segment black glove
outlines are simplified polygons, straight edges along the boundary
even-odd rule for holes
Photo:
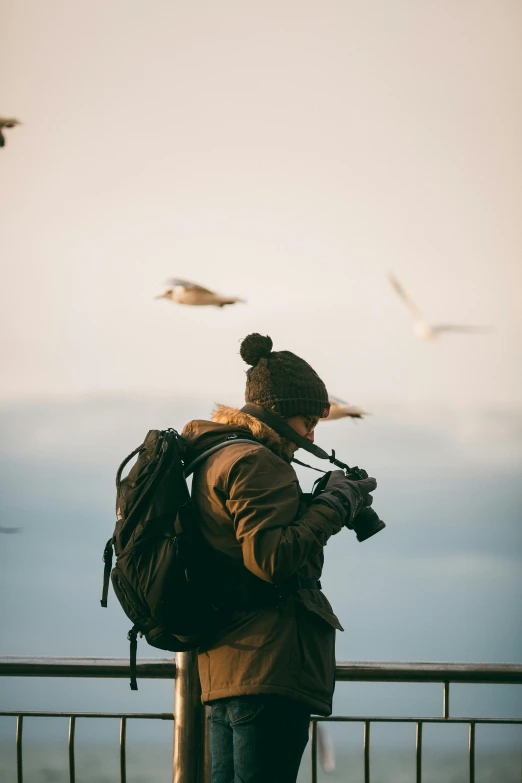
[[[342,470],[336,470],[324,476],[316,485],[314,492],[314,502],[322,502],[335,508],[340,514],[346,526],[353,529],[353,520],[362,510],[370,506],[373,501],[372,495],[368,494],[377,488],[376,479],[360,473],[367,476],[358,480],[349,479]],[[315,495],[318,490],[320,494]]]

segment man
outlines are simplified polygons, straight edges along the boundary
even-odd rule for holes
[[[250,440],[229,445],[209,456],[194,473],[192,495],[204,538],[221,558],[215,597],[231,610],[225,626],[198,658],[203,702],[211,706],[212,783],[294,783],[308,738],[310,714],[331,715],[335,676],[335,629],[343,630],[319,584],[327,540],[372,502],[369,493],[377,486],[374,478],[350,482],[342,471],[334,471],[323,493],[311,502],[306,502],[290,461],[297,446],[246,411],[218,406],[211,421],[191,421],[182,432],[195,456],[227,437]],[[240,355],[252,367],[247,371],[246,402],[255,404],[286,421],[296,433],[313,442],[315,424],[329,413],[328,393],[323,382],[306,361],[287,351],[273,352],[271,338],[252,333],[241,344]]]

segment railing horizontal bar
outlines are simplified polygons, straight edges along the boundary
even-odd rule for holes
[[[320,717],[312,716],[311,720],[315,722],[381,722],[390,723],[394,722],[403,723],[417,723],[415,722],[432,723],[457,724],[463,723],[468,724],[471,722],[478,724],[503,724],[522,725],[522,718],[516,719],[496,719],[468,717],[446,719],[438,717],[403,717],[381,716],[338,716]]]
[[[477,683],[508,683],[513,684],[522,683],[522,664],[492,664],[470,663],[429,662],[337,662],[336,669],[336,681],[379,681]]]
[[[369,681],[432,682],[513,684],[522,683],[522,664],[498,664],[431,662],[338,662],[336,668],[336,681]],[[129,662],[127,658],[78,658],[22,657],[0,657],[0,676],[79,677],[127,678],[129,674]],[[137,670],[138,678],[159,679],[175,679],[176,670],[174,658],[138,659]]]
[[[106,678],[129,678],[129,660],[125,658],[89,658],[13,657],[0,657],[0,676],[41,677],[83,677]],[[137,678],[148,679],[175,679],[176,668],[174,659],[162,659],[142,659],[137,661]]]
[[[14,711],[0,711],[0,717],[45,717],[68,718],[110,718],[149,719],[174,720],[173,713],[134,713],[78,712],[73,713],[69,712],[43,711],[23,711],[18,710]]]
[[[522,725],[522,719],[496,719],[468,717],[444,719],[443,718],[418,716],[406,717],[384,716],[332,716],[326,717],[312,716],[312,722],[401,722],[448,723],[468,723],[472,721],[478,724],[505,724]],[[25,711],[15,710],[13,711],[0,711],[0,717],[33,717],[80,718],[105,718],[118,719],[123,718],[173,720],[173,713],[121,713],[81,712]]]

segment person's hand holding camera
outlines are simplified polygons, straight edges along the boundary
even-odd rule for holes
[[[364,478],[356,480],[348,478],[343,470],[336,470],[331,472],[323,491],[317,496],[316,501],[325,503],[335,508],[341,515],[343,522],[348,528],[353,529],[353,521],[360,512],[372,504],[373,498],[370,494],[377,486],[376,478],[369,477],[363,471]]]

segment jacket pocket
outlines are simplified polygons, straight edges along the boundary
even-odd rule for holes
[[[333,628],[337,630],[344,631],[344,630],[337,617],[333,612],[329,603],[323,594],[318,591],[303,591],[299,592],[299,600],[301,605],[308,611],[320,618]],[[318,593],[317,597],[312,597],[314,593]]]

